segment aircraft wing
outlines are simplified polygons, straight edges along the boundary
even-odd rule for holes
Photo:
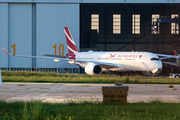
[[[174,66],[178,67],[176,63],[177,62],[168,62],[162,61],[162,63]]]
[[[177,52],[176,55],[170,55],[160,54],[156,54],[160,59],[161,60],[170,59],[168,58],[173,58],[178,59]],[[176,62],[172,62],[160,61],[164,64],[169,64],[167,65],[177,66],[178,67],[177,63]],[[175,50],[175,52],[176,52],[176,51]]]
[[[58,55],[46,54],[42,54],[42,56],[45,56],[58,58],[71,58],[68,56],[64,56]]]
[[[44,56],[35,56],[21,55],[15,55],[15,56],[9,53],[3,48],[2,48],[4,52],[8,55],[16,57],[20,57],[29,58],[33,58],[46,59],[53,59],[51,60],[57,59],[62,59],[54,56],[55,57],[52,57],[48,56],[50,54],[44,54],[42,55],[47,55],[46,57]]]
[[[176,58],[177,60],[178,56],[170,55],[160,54],[156,54],[160,59],[161,60],[172,58]]]
[[[53,55],[49,54],[42,54],[45,56],[36,56],[20,55],[16,55],[13,57],[18,57],[31,58],[46,59],[48,59],[56,61],[56,62],[61,61],[67,61],[71,64],[80,64],[84,65],[80,67],[86,66],[89,62],[90,63],[99,64],[100,65],[104,68],[108,69],[113,68],[120,68],[122,67],[118,64],[114,63],[103,62],[97,61],[93,61],[81,60],[69,59],[68,55],[67,57],[65,56],[62,57],[62,56]],[[9,55],[13,56],[13,55],[9,53],[3,48],[2,48],[5,53]]]

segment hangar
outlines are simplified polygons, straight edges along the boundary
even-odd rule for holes
[[[80,51],[94,50],[98,51],[145,51],[167,54],[173,54],[173,50],[180,52],[179,20],[180,8],[180,0],[153,0],[149,1],[137,0],[115,0],[111,1],[107,0],[0,0],[0,17],[1,15],[0,24],[0,48],[5,48],[9,53],[20,55],[28,55],[39,56],[43,53],[64,55],[68,52],[67,49],[63,27],[68,26],[74,39]],[[2,70],[15,71],[40,71],[69,72],[78,72],[80,68],[75,65],[71,65],[66,62],[56,62],[48,60],[25,58],[17,58],[5,55],[1,49],[0,53],[1,57],[0,62],[0,67]]]

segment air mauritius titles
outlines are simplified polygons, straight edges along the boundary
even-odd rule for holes
[[[123,55],[113,54],[109,54],[111,55],[107,58],[111,57],[109,58],[141,58],[143,56],[141,55]]]

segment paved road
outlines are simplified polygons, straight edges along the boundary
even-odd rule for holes
[[[8,82],[2,84],[4,85],[0,87],[0,100],[9,101],[7,102],[16,101],[25,101],[40,100],[44,102],[62,102],[76,100],[89,100],[102,101],[103,98],[102,93],[102,86],[112,86],[115,84],[84,84],[64,83],[6,83]],[[134,102],[143,101],[147,102],[153,100],[158,100],[174,102],[180,102],[180,85],[174,85],[173,84],[174,88],[169,88],[168,86],[170,85],[166,84],[123,84],[129,86],[128,97],[128,102]]]

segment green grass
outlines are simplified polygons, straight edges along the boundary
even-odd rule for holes
[[[42,103],[37,101],[35,102],[15,102],[9,103],[1,101],[0,102],[0,119],[3,120],[141,120],[175,120],[179,120],[180,118],[180,103],[164,103],[160,101],[151,102],[147,103],[139,102],[141,103],[128,103],[127,105],[109,104],[105,104],[96,102],[92,102],[72,103],[74,102],[66,103],[53,103],[55,104],[47,103]]]
[[[161,77],[157,77],[139,76],[126,76],[108,75],[94,75],[76,74],[65,74],[51,73],[33,72],[10,72],[2,71],[2,78],[3,82],[48,82],[70,83],[114,83],[118,82],[127,83],[136,83],[138,84],[145,83],[145,79],[146,79],[146,83],[151,84],[159,84],[157,83],[166,84],[180,84],[180,78],[175,78]]]

